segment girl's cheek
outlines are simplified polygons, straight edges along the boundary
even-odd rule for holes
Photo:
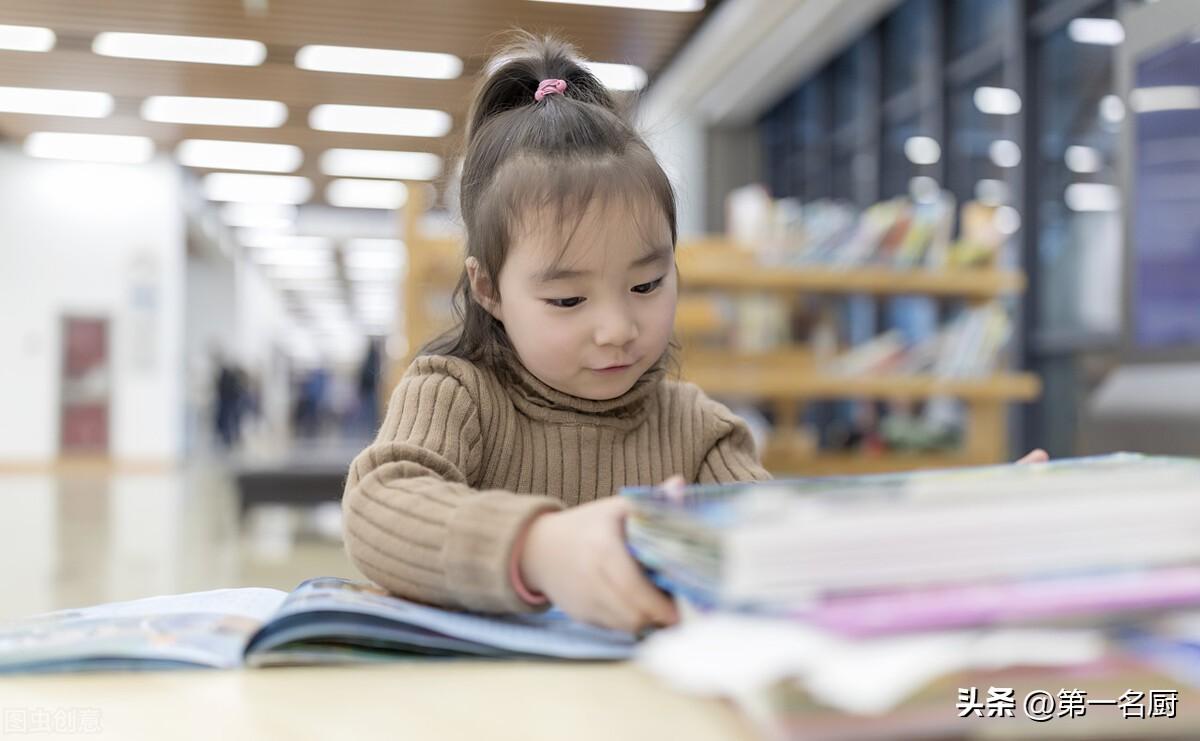
[[[547,345],[570,342],[577,332],[576,326],[578,322],[572,322],[569,318],[552,314],[538,325],[538,334],[545,339]]]

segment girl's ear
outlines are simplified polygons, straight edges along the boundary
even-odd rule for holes
[[[472,298],[490,314],[499,321],[503,321],[502,319],[498,294],[495,284],[483,269],[476,257],[468,257],[465,263],[471,290]]]

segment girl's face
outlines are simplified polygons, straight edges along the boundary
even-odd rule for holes
[[[576,227],[570,222],[561,230],[555,218],[529,219],[514,241],[498,278],[500,302],[488,308],[504,325],[509,338],[525,367],[542,382],[564,393],[592,400],[612,399],[626,392],[667,350],[674,322],[677,294],[677,280],[669,224],[655,206],[630,206],[621,198],[595,199]]]

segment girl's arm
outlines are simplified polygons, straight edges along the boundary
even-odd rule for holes
[[[718,436],[715,443],[708,449],[701,463],[696,483],[704,484],[770,480],[772,476],[761,464],[754,440],[746,422],[723,405],[708,398],[704,398],[706,422],[714,427]]]
[[[561,503],[551,498],[494,490],[476,491],[470,485],[481,462],[482,431],[478,387],[465,369],[442,358],[419,358],[394,391],[386,418],[374,443],[356,457],[351,465],[343,499],[344,537],[348,556],[365,576],[396,595],[425,603],[484,612],[529,611],[538,607],[521,598],[510,581],[509,565],[516,537],[536,515],[561,509]]]

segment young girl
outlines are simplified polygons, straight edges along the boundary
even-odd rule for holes
[[[396,387],[377,439],[352,462],[343,500],[345,539],[350,558],[365,575],[396,595],[432,604],[484,612],[529,612],[552,602],[577,619],[627,631],[678,620],[672,602],[649,582],[624,547],[625,500],[612,496],[622,486],[669,482],[720,483],[771,478],[759,463],[747,424],[695,386],[667,378],[677,294],[675,202],[671,185],[653,154],[622,116],[605,88],[579,65],[572,49],[560,41],[527,37],[498,56],[506,60],[483,82],[471,111],[460,191],[467,255],[456,296],[462,323],[417,358]],[[1025,460],[1045,458],[1039,450]]]
[[[470,116],[460,193],[467,255],[456,295],[461,321],[454,331],[425,348],[398,383],[377,439],[352,462],[343,500],[346,545],[350,558],[365,575],[396,595],[432,604],[485,612],[532,611],[552,602],[577,619],[625,631],[676,622],[673,603],[647,580],[624,546],[625,500],[612,496],[622,486],[684,481],[701,483],[767,479],[746,424],[693,385],[666,378],[676,303],[676,208],[671,184],[650,149],[622,116],[605,87],[579,64],[572,48],[560,41],[525,36],[496,57],[504,61],[481,84]]]

